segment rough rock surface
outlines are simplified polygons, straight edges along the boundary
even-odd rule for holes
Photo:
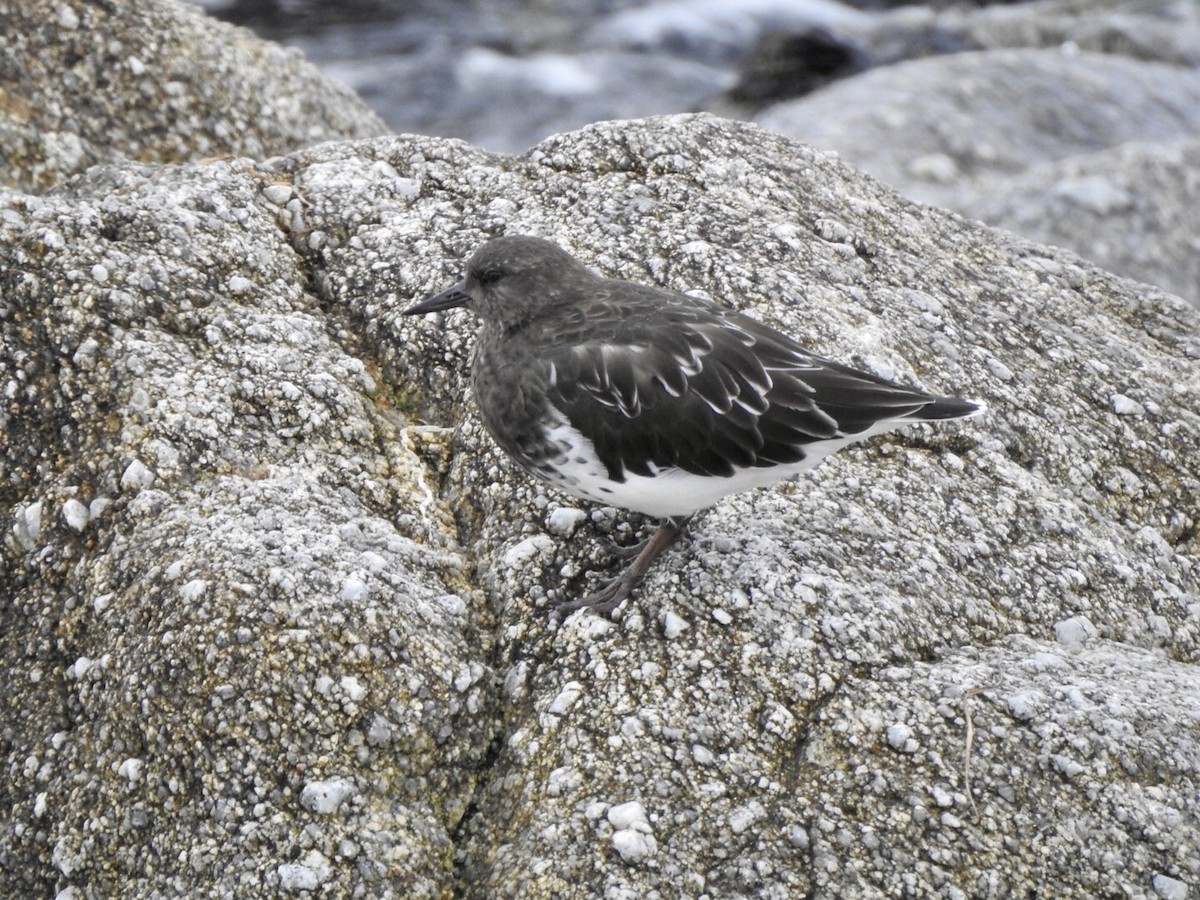
[[[331,896],[861,896],[1160,895],[1200,884],[1200,590],[1197,510],[1200,506],[1200,316],[1183,302],[1050,249],[912,203],[833,158],[749,126],[703,116],[604,124],[549,140],[522,157],[493,156],[453,141],[407,137],[312,147],[276,161],[103,166],[46,197],[6,196],[0,212],[5,557],[3,788],[0,863],[20,892],[80,896],[322,892]],[[915,428],[842,453],[799,482],[726,500],[695,521],[692,541],[674,548],[615,622],[581,614],[553,627],[547,600],[586,589],[606,566],[597,535],[626,536],[633,518],[580,505],[528,480],[490,446],[468,404],[466,372],[473,322],[465,311],[413,322],[399,311],[459,275],[463,254],[501,230],[551,237],[605,273],[715,295],[791,332],[826,354],[935,388],[988,399],[990,415],[957,426]]]
[[[181,162],[189,159],[234,155],[264,158],[324,140],[386,134],[384,124],[357,96],[323,76],[298,53],[255,38],[249,31],[217,22],[189,4],[151,0],[123,0],[116,4],[81,0],[5,0],[0,11],[0,186],[33,191],[43,190],[96,163],[126,159],[153,162]]]
[[[1035,166],[1014,176],[968,185],[954,201],[959,210],[1037,241],[1067,247],[1117,273],[1162,287],[1200,305],[1200,139],[1160,144],[1133,143]]]
[[[930,30],[968,42],[982,49],[1025,47],[1067,48],[1191,67],[1200,64],[1200,15],[1194,5],[1173,0],[1041,0],[1031,3],[990,5],[977,7],[955,3],[936,11],[921,7],[895,10],[883,15],[883,29],[896,29],[903,21],[924,22]]]
[[[801,99],[772,107],[757,118],[763,126],[833,151],[916,199],[940,205],[1036,239],[1061,244],[1113,271],[1175,291],[1200,305],[1195,269],[1194,178],[1188,147],[1200,137],[1200,83],[1194,68],[1088,52],[1053,50],[1006,50],[918,60],[868,72]],[[1011,14],[997,9],[991,17]]]
[[[13,895],[52,896],[54,888],[77,887],[83,896],[256,895],[347,876],[363,885],[409,884],[409,896],[438,896],[453,858],[452,831],[467,807],[494,724],[486,645],[468,615],[472,595],[448,522],[405,429],[392,422],[376,380],[337,338],[335,320],[308,288],[306,269],[279,223],[292,190],[269,171],[237,160],[159,169],[131,164],[96,168],[46,199],[9,195],[4,205],[2,277],[3,505],[10,521],[4,563],[4,726],[6,826],[0,860]]]
[[[833,150],[917,200],[951,207],[961,179],[1017,172],[1031,165],[1103,149],[1129,141],[1171,141],[1200,136],[1200,82],[1192,69],[1099,54],[1053,50],[1013,50],[962,54],[913,61],[871,71],[801,99],[774,106],[757,118],[762,125],[816,146]]]

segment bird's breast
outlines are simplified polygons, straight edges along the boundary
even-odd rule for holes
[[[500,448],[524,467],[531,468],[543,462],[547,456],[557,452],[547,443],[546,434],[556,419],[546,394],[550,366],[537,357],[512,352],[513,348],[504,342],[482,341],[478,344],[472,367],[472,387],[482,422]]]

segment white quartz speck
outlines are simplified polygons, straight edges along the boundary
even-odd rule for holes
[[[135,459],[128,465],[121,478],[120,483],[122,488],[144,489],[150,486],[156,478],[155,474],[139,460]]]
[[[313,892],[332,876],[332,868],[327,858],[316,850],[308,852],[301,862],[281,864],[277,869],[280,879],[280,887],[290,892]]]
[[[355,703],[362,701],[367,694],[367,690],[355,676],[348,675],[342,677],[339,681],[339,685],[346,698]]]
[[[421,190],[421,183],[420,179],[401,177],[393,180],[392,185],[393,191],[398,198],[406,200],[414,200],[419,198]]]
[[[582,510],[570,507],[561,507],[552,511],[546,519],[546,528],[552,534],[559,537],[567,537],[574,533],[581,523],[587,518],[587,514]]]
[[[327,815],[337,812],[344,801],[356,793],[356,789],[353,783],[346,779],[337,778],[328,780],[310,782],[303,788],[300,798],[301,805],[313,812]]]
[[[1076,761],[1065,755],[1059,754],[1052,758],[1056,768],[1067,778],[1073,778],[1086,771],[1085,767]]]
[[[144,412],[150,408],[151,404],[151,399],[148,393],[142,387],[136,387],[130,395],[129,400],[129,404],[130,408],[139,412]]]
[[[1068,668],[1068,664],[1062,656],[1056,653],[1044,652],[1036,652],[1027,657],[1021,662],[1032,671],[1039,672],[1053,671]]]
[[[385,717],[380,714],[376,714],[369,725],[367,733],[367,743],[371,746],[379,746],[391,743],[394,737],[391,725]]]
[[[1111,399],[1113,411],[1118,415],[1127,416],[1143,416],[1146,412],[1145,407],[1140,403],[1122,394],[1114,394]]]
[[[1187,900],[1189,893],[1188,885],[1182,881],[1161,873],[1156,873],[1152,879],[1152,885],[1155,892],[1164,900]]]
[[[1016,718],[1022,720],[1031,720],[1037,713],[1040,705],[1044,698],[1040,691],[1033,690],[1017,691],[1007,698],[1007,705],[1011,714]]]
[[[520,206],[510,198],[504,197],[498,197],[493,199],[488,203],[486,208],[488,213],[499,218],[511,218],[520,210]]]
[[[994,358],[989,358],[986,363],[993,376],[999,380],[1007,382],[1014,378],[1014,373],[1010,368],[1000,361]]]
[[[83,864],[84,860],[82,856],[68,836],[64,835],[55,844],[51,853],[51,860],[54,865],[64,876],[69,877]]]
[[[523,540],[506,551],[500,563],[507,568],[513,568],[529,562],[542,553],[552,551],[554,542],[546,535],[536,535],[536,536]]]
[[[264,197],[274,205],[282,207],[290,200],[293,195],[293,189],[291,185],[286,183],[275,183],[264,188],[262,192]]]
[[[343,583],[338,595],[339,599],[346,602],[356,602],[362,599],[368,592],[368,587],[364,581],[356,577],[351,576],[346,578]]]
[[[30,550],[36,545],[40,538],[42,518],[42,502],[38,501],[22,508],[18,508],[15,516],[14,535],[25,550]]]
[[[228,284],[229,292],[234,295],[239,295],[247,293],[255,287],[255,283],[248,278],[238,275],[230,277]]]
[[[785,835],[788,843],[795,847],[802,849],[806,849],[810,843],[810,837],[807,829],[800,825],[796,824],[791,824],[785,830]]]
[[[1081,647],[1098,634],[1098,630],[1087,616],[1079,615],[1060,621],[1053,626],[1055,636],[1058,642],[1068,646]]]
[[[631,829],[621,829],[612,834],[612,846],[626,863],[637,863],[655,854],[657,850],[657,842],[653,835]]]
[[[617,829],[624,829],[643,826],[648,830],[649,825],[644,805],[638,801],[630,801],[609,807],[606,816],[609,822]]]
[[[566,684],[550,704],[548,712],[554,715],[561,715],[568,711],[583,692],[583,688],[579,681],[571,681]]]
[[[194,603],[202,598],[207,590],[209,585],[208,581],[204,579],[192,579],[179,588],[179,593],[182,599],[190,603]]]
[[[612,845],[626,863],[637,863],[654,854],[657,850],[657,845],[643,805],[636,800],[609,807],[606,816],[607,820],[616,829],[612,836]]]
[[[766,811],[762,804],[756,801],[753,801],[735,809],[729,814],[727,822],[731,831],[735,834],[743,834],[766,816]]]
[[[94,368],[97,354],[100,348],[99,342],[95,338],[89,337],[82,341],[76,350],[72,358],[73,363],[81,368],[88,369]]]
[[[387,569],[388,563],[386,559],[381,555],[371,550],[366,550],[361,554],[361,558],[364,565],[371,573],[377,574]]]
[[[906,724],[902,723],[896,723],[891,725],[887,728],[886,737],[888,744],[895,750],[902,752],[911,752],[906,749],[908,743],[912,738],[912,728]]]
[[[664,636],[668,639],[673,639],[677,638],[690,627],[686,620],[685,620],[673,612],[667,611],[664,615],[662,624]]]

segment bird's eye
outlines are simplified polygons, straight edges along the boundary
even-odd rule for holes
[[[488,269],[478,274],[477,279],[480,284],[484,286],[488,286],[497,283],[503,276],[503,271],[499,269]]]

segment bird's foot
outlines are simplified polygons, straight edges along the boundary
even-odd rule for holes
[[[635,574],[631,566],[595,591],[577,599],[561,601],[555,604],[554,611],[560,619],[579,609],[587,609],[599,615],[609,615],[625,601],[644,578],[644,574]]]
[[[624,555],[625,550],[636,550],[636,556],[633,561],[623,572],[596,591],[578,599],[560,602],[555,607],[555,616],[560,619],[578,609],[589,609],[601,615],[608,615],[621,605],[640,584],[655,560],[684,533],[689,517],[666,518],[658,529],[646,540],[630,548],[619,548],[618,556]]]

